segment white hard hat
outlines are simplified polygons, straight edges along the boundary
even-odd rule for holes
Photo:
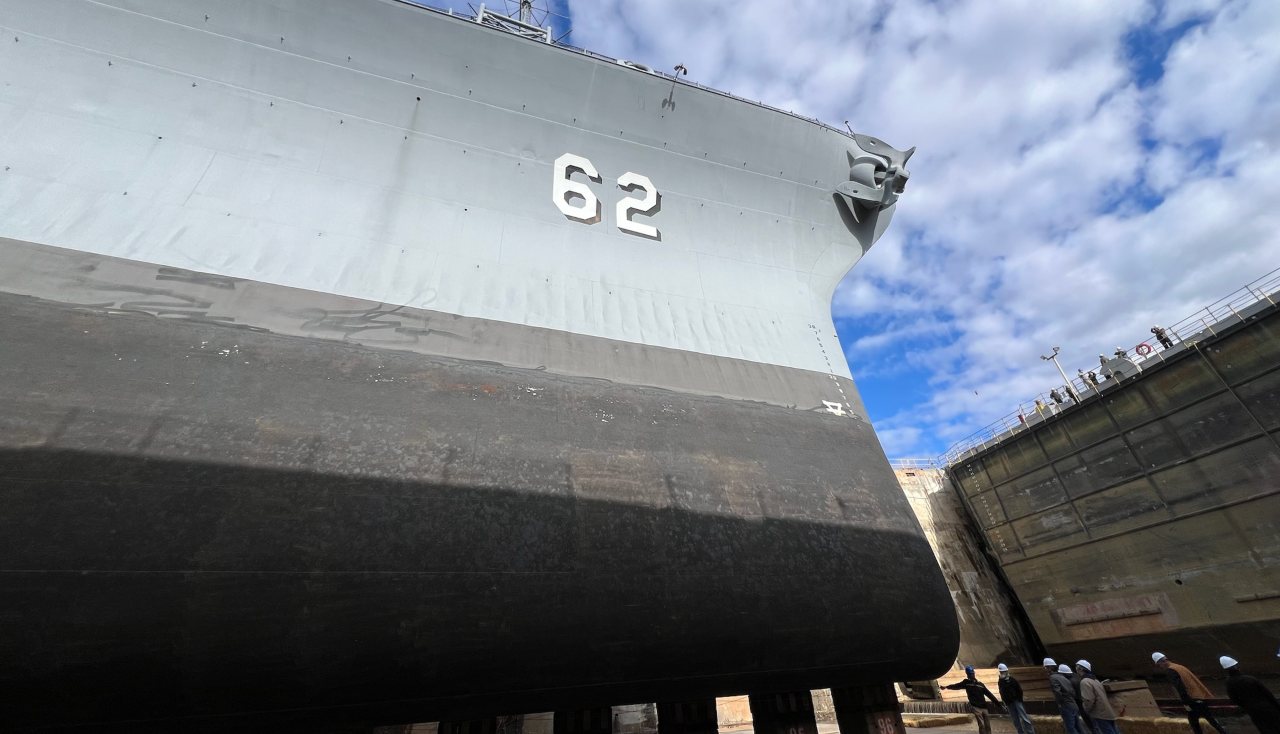
[[[998,672],[1006,672],[1009,670],[1006,664],[1000,663],[997,667]],[[1230,658],[1223,658],[1224,661]],[[1234,664],[1234,661],[1231,663]]]
[[[1228,656],[1221,656],[1219,660],[1221,666],[1224,670],[1229,669],[1238,665],[1238,661]]]
[[[1072,670],[1065,664],[1060,664],[1058,668],[1059,673],[1067,674],[1071,674]]]
[[[1057,665],[1056,661],[1049,657],[1045,657],[1043,662],[1043,666],[1050,667]]]
[[[1152,652],[1151,656],[1153,663],[1157,663],[1166,657],[1162,652]]]
[[[1085,670],[1092,671],[1091,664],[1086,660],[1082,659],[1076,662],[1076,666],[1084,668]]]

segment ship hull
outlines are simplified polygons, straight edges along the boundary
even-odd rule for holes
[[[39,726],[190,721],[411,721],[925,678],[948,667],[958,642],[954,612],[939,570],[872,431],[829,318],[832,289],[889,225],[908,155],[879,142],[614,61],[393,0],[0,0],[0,344],[0,492],[0,591],[6,600],[0,663],[6,719]]]
[[[275,333],[229,317],[173,313],[176,296],[234,299],[253,286],[283,314],[368,313],[374,305],[259,284],[235,283],[8,241],[6,261],[28,284],[55,277],[99,290],[99,299],[58,300],[10,293],[1,296],[0,342],[15,346],[0,363],[4,556],[0,592],[8,601],[0,673],[10,721],[42,725],[240,716],[246,721],[406,721],[765,690],[787,690],[926,677],[946,667],[957,642],[954,616],[945,589],[904,585],[902,578],[934,579],[939,571],[927,545],[878,489],[894,481],[867,423],[751,400],[692,394],[317,337]],[[451,317],[453,334],[486,334],[485,326]],[[428,323],[433,316],[401,310],[388,324]],[[796,371],[785,378],[798,387],[829,378]]]

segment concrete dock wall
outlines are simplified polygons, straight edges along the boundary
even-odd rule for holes
[[[995,560],[984,552],[982,540],[945,471],[934,468],[911,468],[895,467],[895,474],[937,557],[956,607],[960,626],[961,639],[957,662],[959,666],[993,667],[1000,662],[1010,664],[1031,661],[1036,652],[1021,618],[1022,610],[1001,579]]]
[[[1163,362],[1146,362],[1141,373],[1065,409],[1037,425],[949,467],[970,510],[1050,655],[1063,659],[1088,658],[1106,675],[1151,675],[1150,652],[1157,649],[1205,674],[1218,669],[1217,656],[1228,653],[1259,674],[1280,672],[1274,641],[1280,636],[1280,308],[1273,306],[1214,329]]]

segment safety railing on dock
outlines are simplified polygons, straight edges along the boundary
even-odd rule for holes
[[[1143,338],[1130,348],[1118,348],[1107,363],[1115,368],[1110,374],[1099,374],[1109,371],[1102,365],[1092,365],[1087,369],[1080,369],[1068,385],[1056,385],[1019,406],[1016,410],[955,443],[936,461],[939,466],[949,466],[970,455],[1002,442],[1026,429],[1047,419],[1077,402],[1115,388],[1142,370],[1145,364],[1161,362],[1228,327],[1280,302],[1280,268],[1277,268],[1222,298],[1164,329],[1167,345],[1153,335]],[[1100,378],[1095,382],[1089,379],[1090,372]]]
[[[921,470],[938,469],[943,467],[938,458],[894,458],[889,460],[891,465],[895,470],[913,470],[917,469]]]

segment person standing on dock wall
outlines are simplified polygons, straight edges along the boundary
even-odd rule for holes
[[[1092,724],[1096,734],[1119,734],[1116,723],[1117,715],[1110,703],[1104,686],[1093,673],[1091,664],[1086,660],[1079,660],[1076,665],[1076,672],[1080,685],[1082,714],[1087,715]]]
[[[1255,677],[1243,674],[1239,669],[1237,660],[1227,656],[1221,656],[1220,663],[1228,675],[1227,692],[1231,701],[1249,716],[1260,734],[1280,734],[1280,702],[1274,694]]]
[[[1170,661],[1162,652],[1154,652],[1152,656],[1153,663],[1164,672],[1176,690],[1188,714],[1188,721],[1194,734],[1204,734],[1198,721],[1202,718],[1212,727],[1222,734],[1226,734],[1225,730],[1211,714],[1206,703],[1207,699],[1212,698],[1212,694],[1198,677],[1184,666]]]
[[[1023,689],[1018,681],[1012,677],[1007,666],[1002,663],[997,666],[1000,677],[998,683],[1000,697],[1013,722],[1017,734],[1035,734],[1034,726],[1025,709]]]
[[[999,702],[986,686],[976,678],[975,671],[972,666],[965,666],[966,679],[944,687],[950,690],[965,690],[971,711],[975,718],[979,734],[991,734],[986,698],[992,703],[998,704]]]
[[[1056,671],[1049,676],[1050,687],[1064,723],[1065,734],[1086,734],[1082,730],[1074,685],[1071,679],[1071,670],[1066,664],[1060,664]]]

